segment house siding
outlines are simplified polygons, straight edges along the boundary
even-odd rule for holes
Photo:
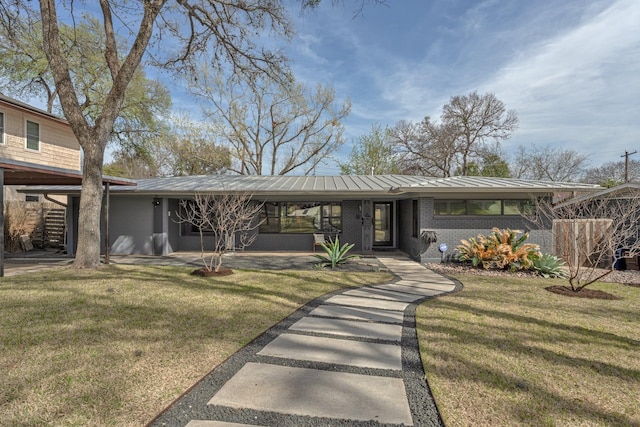
[[[5,104],[0,104],[0,110],[5,116],[5,134],[4,143],[0,145],[0,157],[13,160],[73,170],[80,170],[81,163],[80,147],[70,127],[66,124],[48,119],[44,117],[22,111]],[[26,120],[39,124],[40,142],[39,150],[26,149]]]

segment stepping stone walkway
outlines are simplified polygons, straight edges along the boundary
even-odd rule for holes
[[[336,292],[314,301],[287,318],[235,354],[215,369],[151,422],[150,426],[223,427],[265,426],[439,426],[443,424],[424,378],[415,329],[415,308],[421,300],[461,289],[460,284],[433,272],[407,258],[379,257],[379,261],[399,278],[395,282]]]

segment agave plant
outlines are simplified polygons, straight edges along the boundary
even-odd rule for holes
[[[339,238],[336,235],[336,238],[320,245],[327,254],[326,256],[315,254],[314,256],[320,260],[320,266],[331,266],[331,269],[335,269],[339,265],[343,264],[354,258],[358,258],[358,255],[347,255],[347,252],[353,248],[354,244],[345,243],[344,245],[340,246]]]
[[[566,273],[562,267],[566,264],[563,260],[556,256],[546,253],[545,253],[540,256],[534,260],[533,269],[539,273],[542,277],[549,278],[551,277],[556,278],[566,278]]]

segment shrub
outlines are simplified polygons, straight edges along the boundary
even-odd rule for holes
[[[562,267],[565,266],[565,262],[560,258],[550,254],[545,253],[540,256],[534,260],[533,269],[537,272],[542,276],[546,278],[554,277],[555,278],[566,278],[566,273]]]
[[[15,201],[6,201],[4,208],[4,244],[7,252],[21,252],[22,250],[20,240],[20,236],[30,234],[34,227],[31,217],[24,203]]]
[[[540,257],[539,246],[534,244],[525,243],[529,233],[525,233],[520,236],[521,230],[501,229],[494,227],[491,234],[487,236],[480,234],[475,238],[471,238],[467,240],[462,240],[460,245],[455,248],[459,251],[458,260],[463,261],[470,261],[472,265],[484,268],[500,268],[504,269],[508,268],[512,271],[533,268],[534,260]]]
[[[331,240],[327,243],[321,244],[321,246],[327,254],[327,256],[315,254],[314,256],[320,260],[320,266],[331,266],[331,269],[335,269],[336,266],[343,264],[354,258],[358,258],[358,255],[347,255],[347,252],[353,248],[354,244],[345,243],[341,248],[339,238],[336,236],[335,240]]]

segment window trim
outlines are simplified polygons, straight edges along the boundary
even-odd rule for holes
[[[25,119],[25,126],[24,130],[25,142],[25,149],[31,151],[36,152],[40,152],[41,150],[41,136],[40,123],[29,119]],[[38,143],[37,149],[31,148],[29,146],[29,136],[28,131],[29,123],[32,123],[38,126],[38,136],[37,145]]]
[[[0,120],[0,145],[5,145],[6,143],[6,136],[5,138],[6,132],[6,113],[4,110],[0,110],[1,119]]]

